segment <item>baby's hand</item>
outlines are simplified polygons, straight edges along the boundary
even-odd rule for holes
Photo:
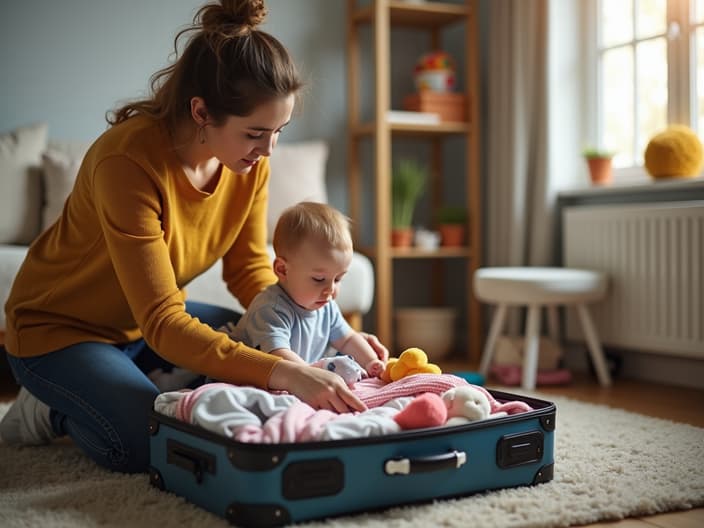
[[[366,365],[365,369],[370,377],[380,377],[385,370],[385,366],[384,362],[379,359],[374,359]]]

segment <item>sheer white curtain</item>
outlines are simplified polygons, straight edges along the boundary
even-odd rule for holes
[[[579,28],[577,11],[572,2],[557,0],[492,0],[486,3],[488,21],[486,75],[487,80],[485,125],[486,139],[485,187],[486,191],[485,266],[503,266],[548,265],[553,263],[555,243],[554,236],[554,208],[557,189],[572,185],[581,174],[579,150],[581,142],[579,61]]]

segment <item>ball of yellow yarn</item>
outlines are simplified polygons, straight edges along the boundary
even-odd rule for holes
[[[644,156],[646,169],[653,178],[685,178],[697,176],[701,170],[704,157],[702,144],[698,137],[689,127],[682,125],[673,125],[652,137],[646,148]]]

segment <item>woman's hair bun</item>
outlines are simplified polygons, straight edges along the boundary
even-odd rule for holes
[[[265,20],[267,13],[264,0],[221,0],[220,2],[206,5],[199,10],[196,16],[205,32],[219,34],[226,37],[235,37],[248,33]]]

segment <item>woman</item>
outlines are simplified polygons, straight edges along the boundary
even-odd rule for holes
[[[148,412],[159,390],[144,373],[166,362],[222,381],[288,391],[315,407],[340,411],[365,408],[336,374],[261,353],[213,329],[239,315],[221,308],[185,301],[184,285],[221,258],[227,287],[246,307],[257,293],[275,281],[265,246],[268,159],[284,126],[289,122],[301,82],[286,49],[272,36],[256,29],[266,14],[262,0],[225,1],[201,7],[188,31],[192,34],[179,60],[153,77],[151,98],[125,105],[108,118],[112,126],[89,148],[60,219],[34,242],[16,278],[6,306],[7,324],[6,346],[12,371],[23,389],[0,426],[0,436],[6,443],[39,444],[66,433],[94,461],[113,470],[131,472],[146,471],[149,457],[147,427]],[[388,351],[373,337],[367,338],[382,358]]]

